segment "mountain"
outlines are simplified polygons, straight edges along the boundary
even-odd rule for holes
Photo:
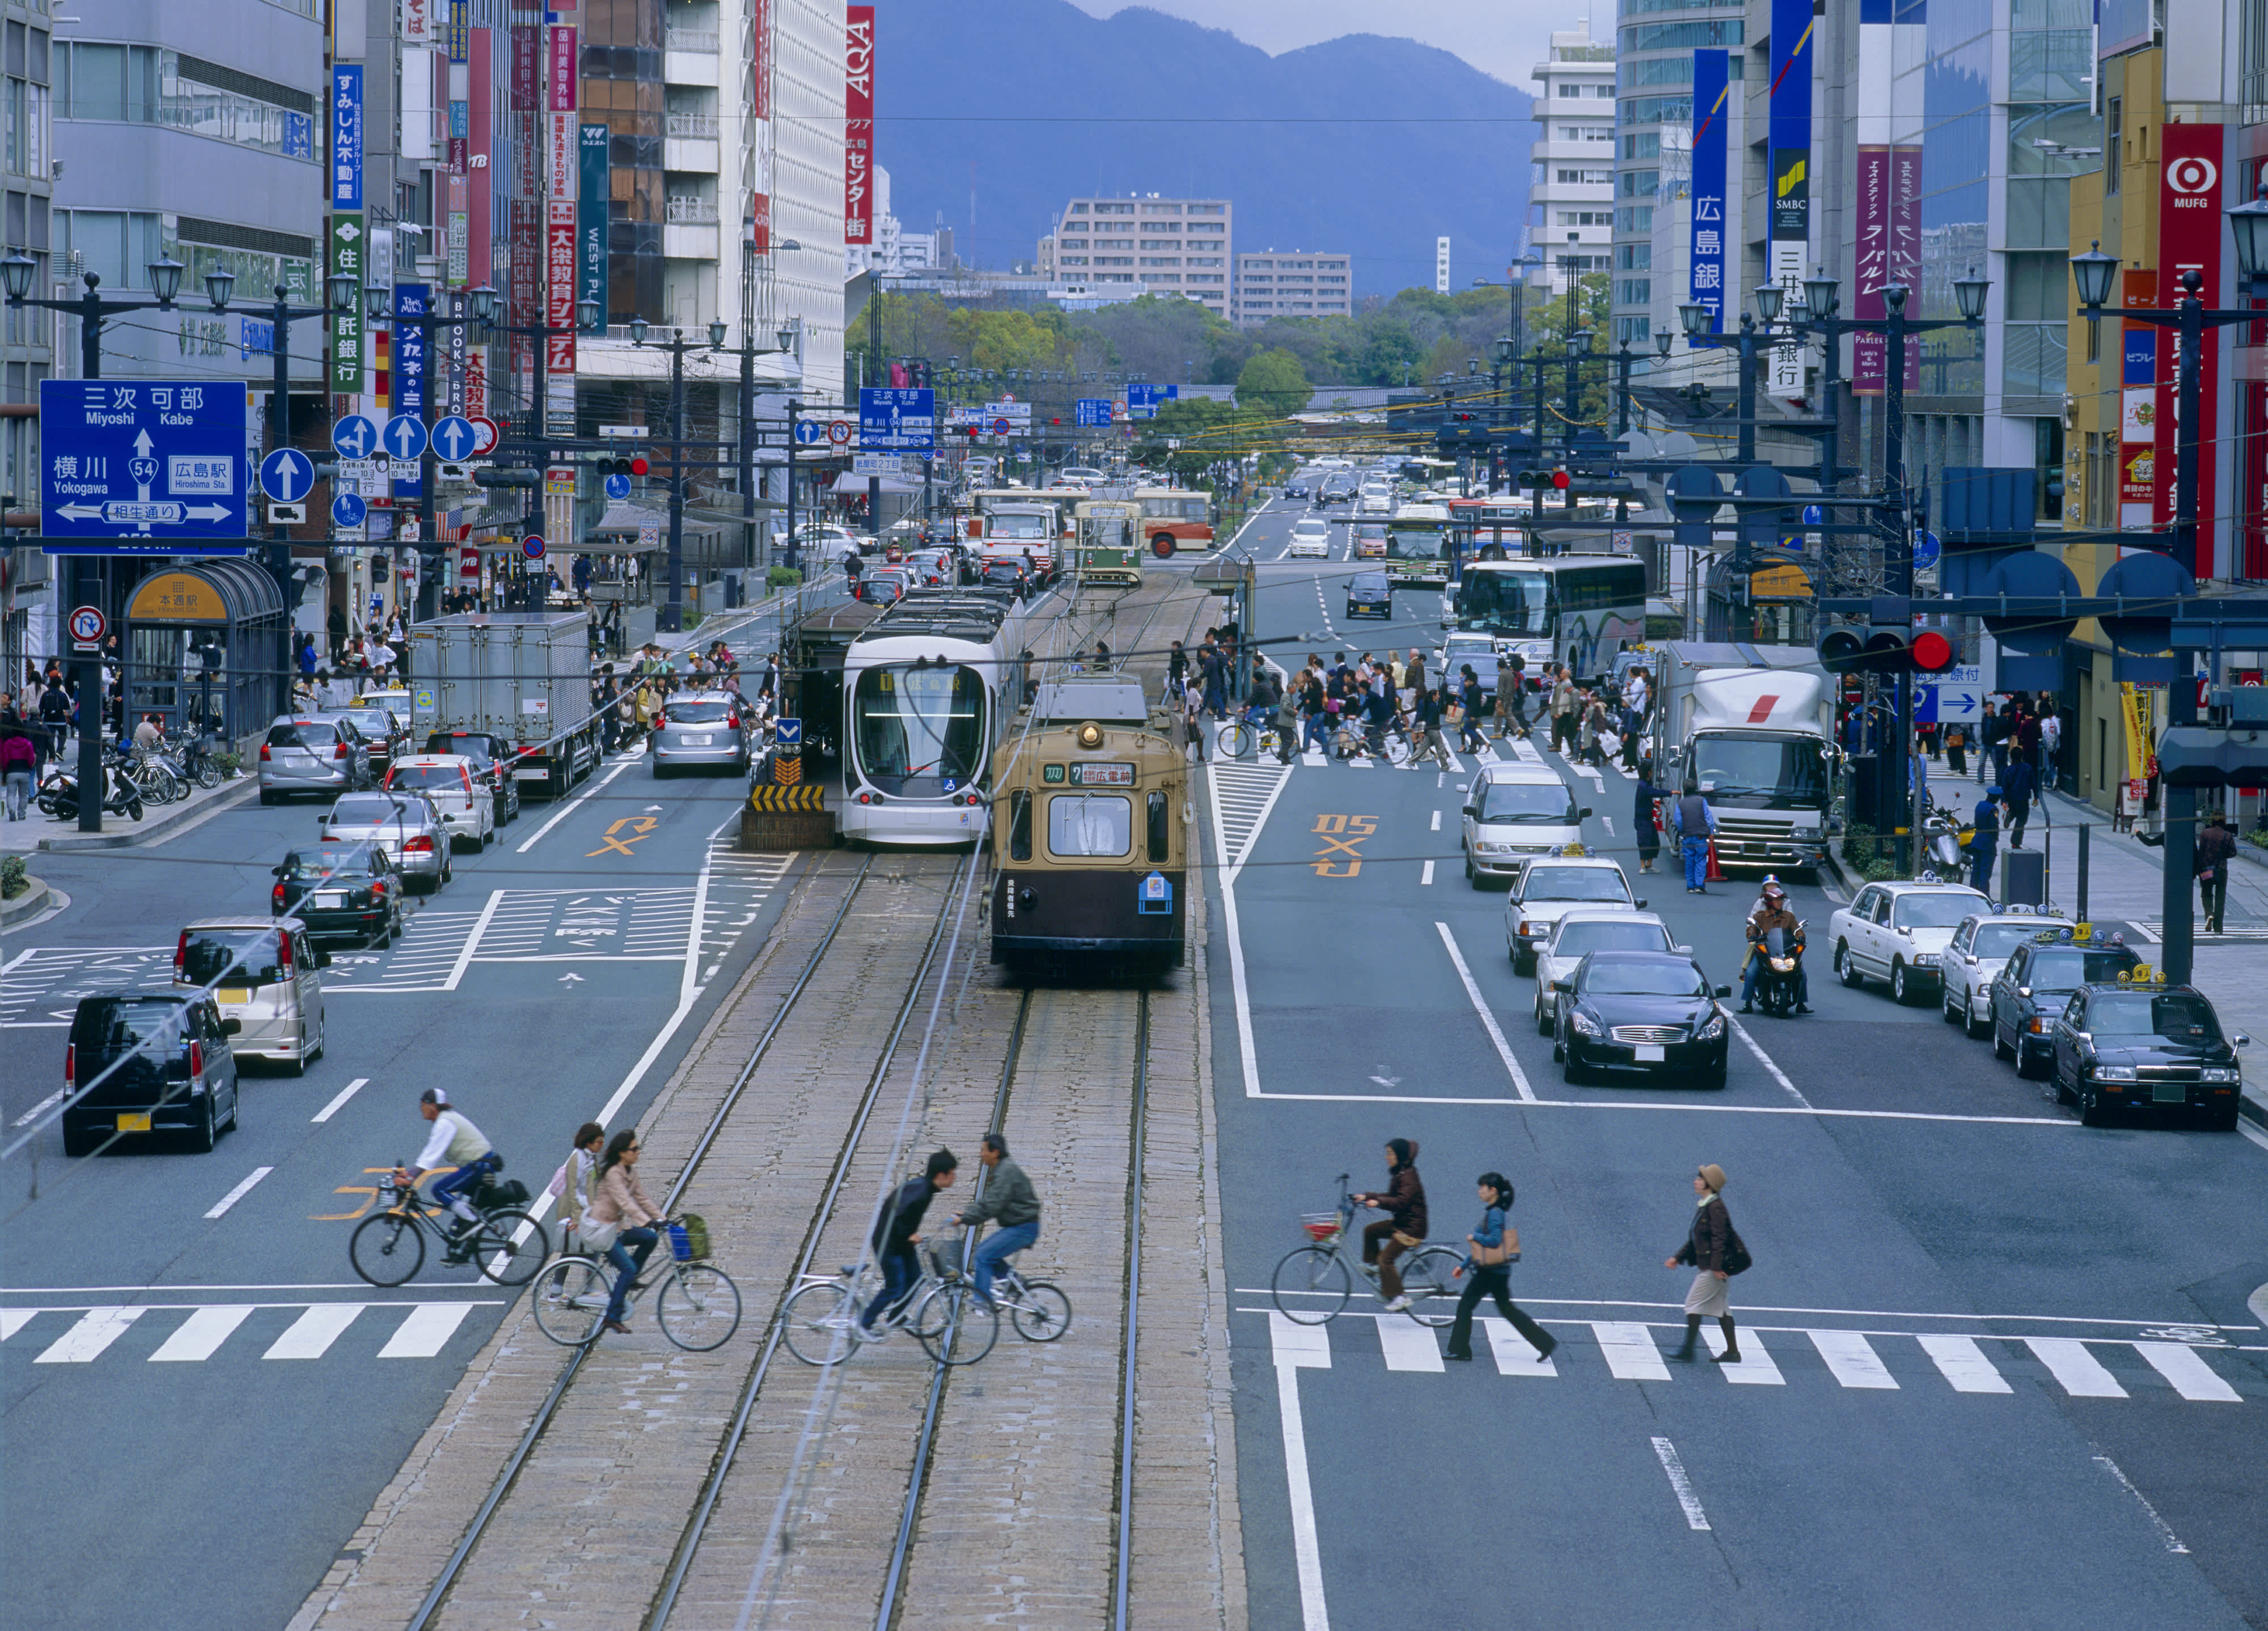
[[[1096,19],[1064,0],[877,0],[876,161],[891,173],[893,209],[908,231],[928,231],[940,211],[963,260],[997,269],[1030,260],[1069,196],[1094,193],[1227,197],[1234,202],[1234,247],[1347,251],[1354,256],[1357,295],[1432,283],[1435,237],[1452,236],[1454,283],[1502,276],[1525,210],[1532,98],[1446,52],[1409,40],[1354,34],[1273,57],[1226,33],[1139,8]]]

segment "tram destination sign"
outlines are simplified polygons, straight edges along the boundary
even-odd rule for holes
[[[1069,764],[1049,763],[1042,766],[1042,779],[1045,783],[1091,787],[1132,787],[1136,782],[1135,765],[1129,763],[1073,762]]]

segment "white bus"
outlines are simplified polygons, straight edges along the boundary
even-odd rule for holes
[[[1532,680],[1548,661],[1565,663],[1585,681],[1605,677],[1617,651],[1643,643],[1646,638],[1646,585],[1644,564],[1632,557],[1616,555],[1565,555],[1550,558],[1465,561],[1459,580],[1444,592],[1442,625],[1491,636],[1504,657],[1521,656]]]
[[[1450,575],[1449,530],[1452,518],[1447,505],[1410,503],[1401,505],[1387,524],[1386,570],[1395,587],[1447,586]]]

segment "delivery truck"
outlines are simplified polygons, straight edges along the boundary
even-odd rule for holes
[[[1734,643],[1668,643],[1654,649],[1647,737],[1659,784],[1676,789],[1695,782],[1719,819],[1717,851],[1721,868],[1815,872],[1824,860],[1832,819],[1837,753],[1833,735],[1834,688],[1812,649]]]
[[[600,761],[600,731],[591,706],[589,620],[584,612],[455,613],[414,625],[409,634],[413,735],[422,741],[436,731],[473,731],[504,738],[514,750],[511,775],[522,791],[562,797]]]

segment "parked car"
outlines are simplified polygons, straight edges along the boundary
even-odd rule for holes
[[[1579,805],[1572,790],[1545,766],[1500,762],[1478,770],[1466,790],[1460,826],[1466,878],[1478,888],[1485,878],[1514,876],[1534,856],[1558,853],[1580,843],[1583,820],[1591,815],[1589,807]]]
[[[1508,951],[1517,973],[1534,973],[1537,953],[1563,915],[1581,905],[1602,905],[1630,910],[1644,909],[1646,900],[1632,897],[1619,863],[1609,859],[1576,856],[1535,858],[1524,863],[1513,878],[1504,916]]]
[[[2071,995],[2053,1025],[2051,1069],[2058,1098],[2076,1103],[2083,1123],[2098,1126],[2115,1110],[2200,1111],[2207,1127],[2225,1131],[2236,1129],[2242,1082],[2234,1049],[2250,1045],[2248,1035],[2225,1036],[2212,1003],[2193,988],[2144,981],[2090,984]]]
[[[684,691],[669,695],[649,738],[649,751],[653,774],[658,780],[684,767],[725,767],[746,775],[750,768],[750,714],[743,699],[724,691]]]
[[[1914,883],[1880,883],[1866,885],[1849,905],[1834,912],[1828,933],[1836,972],[1846,987],[1859,988],[1870,977],[1888,980],[1895,1001],[1917,1002],[1938,989],[1940,962],[1962,919],[1992,909],[1988,898],[1966,885]]]
[[[471,760],[495,796],[498,827],[514,822],[521,810],[518,784],[523,775],[535,780],[546,779],[548,771],[521,768],[526,758],[507,738],[490,733],[467,731],[430,731],[423,746],[423,753],[460,756]]]
[[[376,791],[343,795],[319,821],[318,834],[323,845],[373,844],[384,850],[409,886],[420,884],[428,895],[450,880],[450,829],[436,802],[415,787],[405,785]],[[405,767],[398,764],[393,775],[400,777]]]
[[[495,793],[474,760],[462,755],[424,753],[408,757],[394,768],[387,782],[387,790],[413,790],[425,795],[437,809],[452,840],[469,840],[475,849],[484,849],[494,838],[497,826]]]
[[[1964,918],[1955,930],[1941,963],[1942,1011],[1948,1023],[1961,1024],[1969,1036],[1981,1039],[1989,1032],[1989,989],[2016,946],[2042,930],[2064,927],[2061,920],[2039,915],[1985,913]]]
[[[254,1057],[282,1064],[296,1076],[324,1051],[326,1030],[324,1000],[318,970],[329,965],[329,955],[311,944],[303,922],[289,916],[276,921],[222,917],[193,923],[180,932],[174,959],[174,990],[210,993],[223,1019],[237,1021],[232,1045],[238,1057]]]
[[[1359,615],[1381,617],[1390,621],[1393,615],[1391,585],[1386,573],[1375,571],[1357,572],[1349,579],[1346,594],[1346,616],[1351,619]]]
[[[338,715],[279,716],[271,724],[258,753],[258,784],[262,805],[274,805],[293,793],[333,794],[374,784],[368,749],[353,722]]]
[[[197,1150],[210,1151],[219,1131],[234,1129],[239,1120],[238,1072],[230,1040],[239,1023],[223,1016],[212,997],[195,992],[139,991],[89,995],[77,1000],[70,1028],[63,1069],[65,1091],[87,1091],[62,1113],[64,1153],[83,1156],[104,1147],[121,1149],[126,1137],[150,1138],[164,1133],[186,1132]]]
[[[273,870],[276,881],[271,891],[271,913],[275,917],[294,916],[306,924],[310,937],[343,936],[357,938],[372,946],[383,946],[401,932],[406,892],[405,880],[381,843],[352,841],[291,851]]]
[[[1576,1084],[1591,1071],[1641,1073],[1652,1076],[1690,1074],[1709,1089],[1723,1089],[1727,1080],[1729,1024],[1718,1001],[1731,995],[1729,985],[1712,988],[1692,959],[1662,952],[1597,951],[1584,957],[1560,994],[1552,1057],[1564,1064],[1566,1081]]]
[[[2020,1076],[2045,1076],[2051,1067],[2055,1045],[2051,1027],[2073,995],[2084,985],[2116,981],[2121,973],[2131,974],[2141,959],[2121,942],[2076,940],[2070,924],[2039,930],[2015,948],[1989,988],[1987,1021],[1996,1055],[2013,1062]]]
[[[1690,956],[1690,948],[1675,944],[1663,920],[1653,913],[1610,907],[1576,907],[1564,913],[1535,957],[1535,1015],[1539,1033],[1550,1035],[1556,1030],[1558,992],[1565,990],[1581,959],[1594,951],[1647,951]]]

